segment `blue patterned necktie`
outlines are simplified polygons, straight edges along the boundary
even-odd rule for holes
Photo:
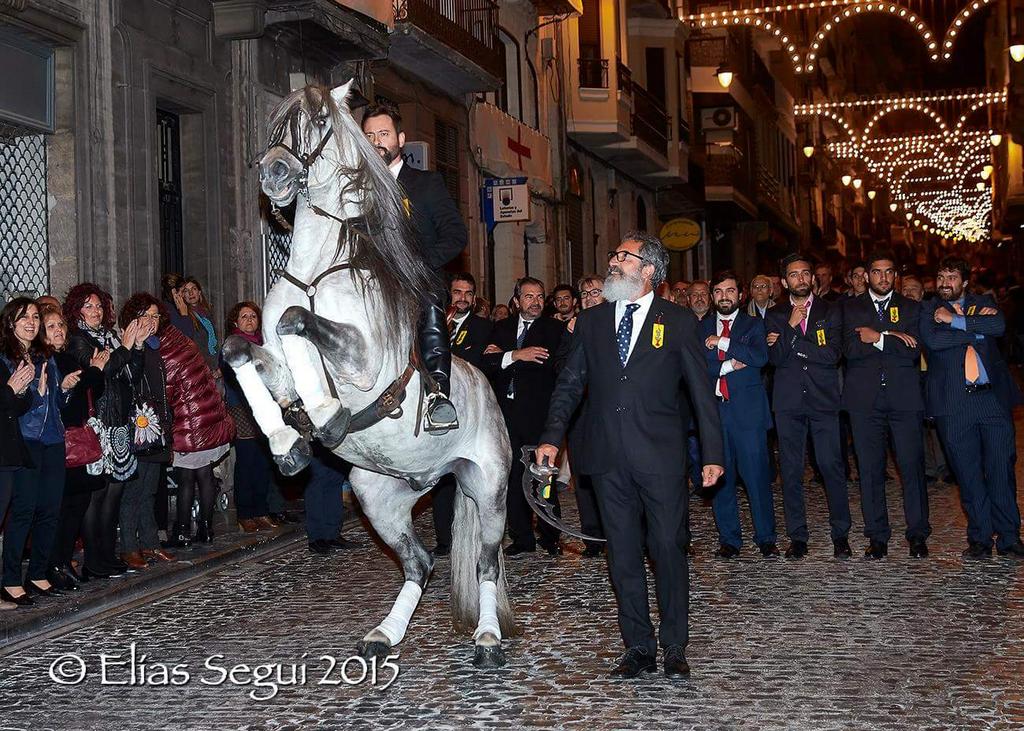
[[[617,331],[616,337],[620,362],[624,368],[628,359],[633,327],[633,314],[641,305],[634,303],[626,304],[626,311],[620,321]]]
[[[527,333],[533,321],[527,321],[523,320],[523,328],[517,337],[516,345],[516,349],[522,349],[524,344]],[[514,398],[515,394],[515,375],[513,371],[512,377],[510,379],[506,393],[509,398]]]
[[[884,321],[888,303],[889,299],[885,299],[887,300],[877,302],[878,314],[879,321]]]

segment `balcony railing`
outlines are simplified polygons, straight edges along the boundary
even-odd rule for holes
[[[669,134],[669,130],[667,113],[659,100],[638,84],[632,83],[633,107],[633,132],[636,136],[661,153],[667,155]]]
[[[497,36],[498,22],[498,5],[492,0],[394,0],[395,22],[409,22],[495,76],[503,79],[505,66],[504,48]]]
[[[618,90],[627,96],[632,93],[632,81],[630,69],[617,58],[617,76]]]
[[[608,89],[608,67],[609,63],[608,59],[584,58],[578,59],[579,73],[579,88]]]

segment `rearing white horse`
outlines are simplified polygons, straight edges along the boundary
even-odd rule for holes
[[[458,480],[453,527],[451,605],[455,628],[474,631],[476,666],[495,667],[505,663],[500,639],[514,630],[500,548],[504,530],[506,482],[511,460],[509,438],[491,387],[479,371],[456,357],[452,367],[451,397],[461,415],[462,427],[442,435],[424,434],[420,427],[421,374],[409,364],[420,291],[431,286],[432,276],[417,254],[403,191],[353,119],[346,103],[350,82],[333,90],[311,85],[288,96],[272,114],[269,125],[271,145],[259,163],[262,188],[275,206],[286,206],[298,196],[290,255],[283,277],[271,289],[264,304],[263,348],[235,336],[224,343],[224,359],[233,369],[282,472],[293,474],[309,464],[310,452],[306,437],[283,419],[282,409],[304,410],[316,438],[354,466],[348,478],[372,527],[397,555],[406,579],[389,615],[358,643],[363,656],[385,655],[402,640],[433,567],[433,559],[413,529],[412,507],[445,473],[453,472]]]

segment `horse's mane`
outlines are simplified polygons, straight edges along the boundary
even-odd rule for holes
[[[406,344],[419,316],[420,294],[436,287],[436,277],[425,265],[415,240],[415,233],[406,210],[402,189],[377,152],[367,140],[346,106],[338,107],[326,86],[309,85],[288,95],[271,114],[268,124],[270,145],[280,141],[290,132],[292,149],[307,154],[318,142],[311,129],[315,119],[327,107],[336,143],[341,154],[343,133],[353,143],[359,159],[355,167],[338,166],[337,175],[346,181],[341,191],[339,203],[359,200],[367,235],[344,235],[350,227],[343,228],[335,255],[335,261],[347,250],[352,276],[364,286],[371,279],[377,282],[383,312],[368,312],[372,323],[375,319],[385,325],[384,329],[400,336]],[[305,112],[305,123],[301,121],[301,112]]]

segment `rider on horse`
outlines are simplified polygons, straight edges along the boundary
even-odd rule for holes
[[[367,138],[379,153],[406,193],[407,208],[415,228],[420,251],[428,267],[437,273],[446,264],[457,257],[467,245],[467,229],[440,173],[415,169],[405,161],[401,153],[405,142],[401,115],[395,107],[383,104],[371,104],[364,114],[362,128]],[[421,293],[421,314],[418,326],[418,344],[421,361],[437,386],[437,390],[428,395],[425,431],[438,434],[458,428],[457,413],[449,398],[451,365],[450,336],[446,320],[445,304],[448,294],[439,289],[434,291]]]

